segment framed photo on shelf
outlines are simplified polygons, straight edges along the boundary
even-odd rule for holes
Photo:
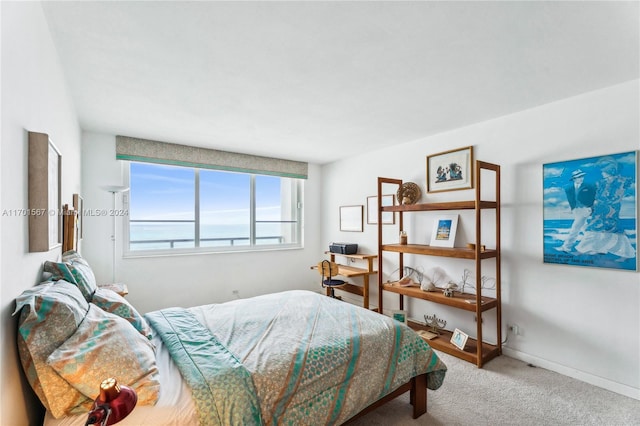
[[[459,349],[464,350],[468,337],[468,335],[463,332],[457,328],[456,328],[453,333],[450,342]]]
[[[431,246],[448,247],[453,248],[454,246],[458,220],[458,214],[452,215],[442,215],[437,217],[434,222],[430,243]]]
[[[377,208],[378,196],[368,196],[367,199],[367,224],[378,224]],[[395,216],[394,212],[382,212],[382,224],[395,224]],[[389,195],[383,195],[381,206],[395,206],[395,195],[391,194]]]
[[[351,206],[340,206],[340,231],[363,232],[363,205],[353,205]]]
[[[392,312],[392,318],[398,321],[406,324],[407,322],[407,315],[406,311],[402,310],[395,310],[393,311]]]
[[[448,151],[428,156],[426,160],[427,186],[427,192],[441,192],[445,191],[469,189],[473,188],[473,147],[469,146],[462,148]]]

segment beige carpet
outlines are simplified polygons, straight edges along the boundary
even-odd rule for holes
[[[588,425],[609,426],[640,425],[640,401],[620,395],[550,371],[532,366],[504,355],[493,360],[480,369],[471,364],[443,353],[438,353],[449,369],[443,386],[435,391],[428,390],[427,413],[414,421],[411,416],[408,393],[356,421],[352,425],[372,426],[377,425],[444,425],[449,426],[478,425],[528,425],[545,426],[568,425],[584,426]]]

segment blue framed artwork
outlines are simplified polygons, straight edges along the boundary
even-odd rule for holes
[[[637,271],[637,200],[636,195],[637,159],[637,151],[545,164],[543,166],[544,230],[544,263],[550,263]]]

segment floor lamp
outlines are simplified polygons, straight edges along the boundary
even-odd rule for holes
[[[112,243],[112,283],[116,282],[116,221],[117,215],[115,214],[116,208],[116,194],[125,192],[129,191],[129,188],[124,186],[107,186],[103,188],[112,194],[112,203],[113,209],[111,213],[113,218],[111,239]]]

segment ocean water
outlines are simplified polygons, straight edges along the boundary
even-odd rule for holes
[[[193,223],[135,223],[130,223],[130,250],[153,250],[175,248],[191,248],[195,246],[194,240],[195,232]],[[249,245],[250,225],[202,225],[200,233],[200,247],[245,246]],[[259,244],[277,244],[282,242],[282,229],[283,225],[279,224],[267,223],[269,224],[256,224],[256,230]]]
[[[544,257],[544,263],[552,263],[585,266],[632,270],[636,270],[637,266],[637,231],[636,220],[633,218],[620,219],[620,227],[628,237],[632,245],[636,251],[635,257],[623,260],[613,255],[592,255],[582,254],[575,251],[568,253],[561,252],[555,249],[562,245],[569,231],[572,224],[572,219],[561,219],[545,220],[543,233]]]

